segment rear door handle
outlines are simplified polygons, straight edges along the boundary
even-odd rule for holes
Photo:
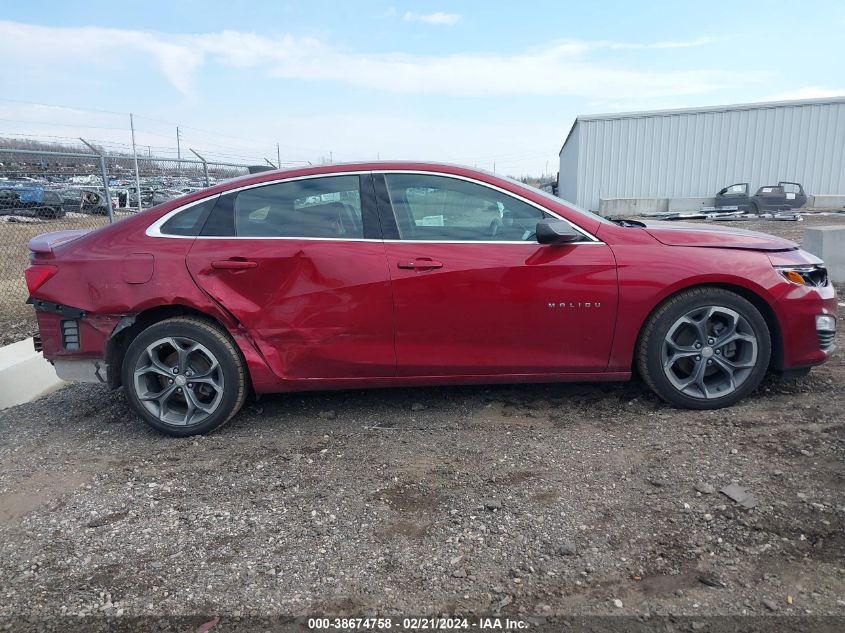
[[[238,258],[231,258],[233,259],[212,261],[211,265],[213,269],[226,270],[239,270],[256,268],[259,264],[255,261]]]
[[[442,268],[444,263],[428,258],[416,258],[413,260],[402,260],[397,263],[397,267],[401,269],[426,270]]]

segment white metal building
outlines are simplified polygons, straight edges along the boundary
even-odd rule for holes
[[[784,181],[801,182],[808,195],[845,195],[845,101],[844,97],[669,110],[583,116],[577,117],[560,151],[559,196],[593,211],[601,211],[610,199],[652,200],[663,200],[711,197],[721,188],[734,183],[748,182],[753,193],[758,187]]]

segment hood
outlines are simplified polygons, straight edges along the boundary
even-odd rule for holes
[[[654,221],[645,223],[647,232],[664,245],[677,246],[716,248],[728,248],[763,251],[779,251],[794,250],[799,248],[797,244],[789,240],[763,233],[730,227],[684,223]]]

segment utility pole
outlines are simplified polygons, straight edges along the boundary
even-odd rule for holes
[[[277,161],[278,167],[280,170],[281,166],[280,149],[280,147],[279,143],[276,144],[277,154]]]
[[[330,149],[330,164],[334,163],[333,162],[333,153]]]
[[[141,193],[138,162],[135,138],[134,117],[130,111],[130,121],[132,144],[133,155],[135,174],[136,193],[138,200],[138,210],[140,211],[142,207]]]
[[[176,126],[176,132],[177,154],[177,173],[181,175],[181,156],[180,131],[178,126]]]

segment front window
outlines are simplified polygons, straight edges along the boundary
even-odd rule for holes
[[[608,219],[581,207],[569,201],[526,183],[514,179],[509,177],[496,174],[496,177],[506,180],[522,188],[528,189],[533,193],[539,195],[553,203],[565,205],[569,209],[594,220],[607,224],[612,224]]]
[[[535,241],[535,230],[538,221],[551,216],[538,208],[491,188],[462,180],[443,176],[417,174],[387,173],[385,179],[401,238],[407,240],[456,241]]]

